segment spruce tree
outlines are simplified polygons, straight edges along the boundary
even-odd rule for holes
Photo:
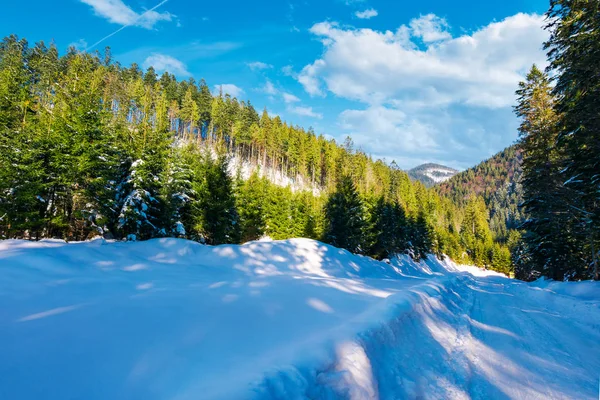
[[[266,226],[266,217],[265,206],[267,203],[267,196],[268,184],[266,180],[262,178],[256,172],[251,175],[249,179],[242,184],[237,198],[238,200],[237,206],[239,211],[242,234],[242,242],[260,239],[265,234]]]
[[[582,267],[568,273],[573,278],[588,278],[600,279],[600,269],[598,255],[600,244],[600,116],[598,109],[600,99],[600,1],[551,0],[548,14],[550,37],[545,46],[547,50],[551,69],[556,75],[556,84],[553,91],[557,99],[555,107],[559,114],[559,144],[565,155],[561,171],[565,188],[569,191],[568,205],[573,215],[573,233],[584,252],[584,262]]]
[[[428,221],[424,211],[419,211],[419,212],[416,218],[413,222],[410,232],[409,251],[412,257],[415,261],[419,261],[427,259],[428,254],[431,253],[433,246],[433,237],[434,233],[432,227]]]
[[[399,254],[406,250],[408,237],[408,225],[404,211],[399,204],[386,202],[385,198],[381,195],[377,200],[375,205],[371,211],[371,228],[372,232],[371,237],[373,241],[369,253],[370,255],[377,259],[389,258],[395,254]]]
[[[489,264],[490,259],[488,250],[492,247],[492,235],[488,223],[488,212],[484,201],[481,197],[477,197],[470,200],[466,208],[461,227],[461,237],[464,246],[472,262],[479,266],[484,266]]]
[[[196,228],[201,234],[205,242],[213,245],[239,243],[241,234],[240,220],[236,207],[236,202],[232,179],[228,172],[228,160],[226,155],[222,154],[213,159],[211,152],[207,150],[202,153],[200,170],[195,172],[201,179],[194,189],[198,194],[198,201],[196,205]]]
[[[366,223],[364,216],[363,204],[351,177],[347,176],[343,176],[338,183],[337,190],[329,198],[325,207],[325,212],[327,224],[324,238],[325,242],[337,247],[344,248],[354,253],[361,253],[365,252],[364,243]]]
[[[557,131],[559,115],[555,112],[551,86],[548,77],[534,65],[528,74],[526,82],[521,82],[517,93],[519,97],[518,104],[515,108],[516,114],[523,119],[520,128],[520,146],[523,153],[523,172],[522,183],[524,192],[522,205],[529,216],[521,227],[527,231],[522,239],[527,242],[529,269],[528,275],[532,278],[543,275],[562,281],[570,269],[577,269],[578,260],[573,257],[576,252],[576,244],[572,232],[572,213],[564,203],[572,201],[563,187],[561,174],[562,156],[557,148],[558,131]]]
[[[164,230],[163,234],[167,236],[172,236],[184,238],[193,238],[196,236],[193,230],[194,222],[193,205],[196,200],[196,193],[193,189],[193,182],[198,178],[194,176],[194,172],[192,168],[192,158],[195,154],[191,144],[189,144],[185,147],[178,147],[171,149],[171,154],[168,160],[166,169],[161,177],[163,184],[161,190],[160,198],[162,205],[162,226]]]

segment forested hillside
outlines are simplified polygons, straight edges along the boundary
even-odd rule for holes
[[[11,35],[0,44],[0,164],[0,231],[1,237],[38,239],[48,237],[81,240],[97,235],[135,240],[166,236],[184,237],[212,244],[242,242],[266,235],[278,239],[300,236],[319,238],[340,247],[381,258],[406,251],[418,259],[431,252],[448,254],[456,260],[490,266],[507,273],[511,269],[508,248],[492,241],[484,205],[472,204],[464,207],[409,179],[407,174],[392,164],[372,160],[366,153],[354,150],[350,138],[342,145],[265,113],[259,114],[249,101],[241,101],[222,93],[213,96],[204,80],[179,81],[167,72],[159,77],[151,67],[144,72],[135,64],[127,68],[113,61],[108,48],[102,56],[71,50],[61,56],[57,48],[40,43],[31,47],[23,40]],[[256,171],[262,170],[279,171],[294,180],[301,179],[322,190],[300,191],[276,185]],[[241,173],[227,174],[232,155],[255,167],[255,174],[243,181]]]
[[[474,167],[459,173],[447,181],[437,185],[436,190],[443,196],[448,196],[455,204],[465,204],[473,197],[481,196],[485,202],[490,212],[490,226],[496,238],[501,241],[508,241],[510,230],[517,229],[524,220],[524,212],[519,207],[523,199],[523,193],[520,181],[522,173],[521,163],[523,158],[517,144],[509,147]]]
[[[418,166],[407,171],[410,178],[424,183],[427,187],[431,187],[438,183],[446,181],[458,173],[458,171],[452,168],[443,165],[432,163],[427,163]]]

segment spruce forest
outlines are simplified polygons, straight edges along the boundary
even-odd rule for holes
[[[517,91],[518,103],[514,110],[521,119],[519,142],[497,156],[430,189],[412,180],[392,162],[373,159],[347,139],[343,144],[256,110],[250,102],[212,91],[204,80],[178,80],[168,72],[158,76],[152,67],[144,71],[137,65],[123,66],[112,59],[109,47],[102,54],[81,52],[72,47],[63,54],[52,44],[32,43],[13,35],[5,38],[0,45],[0,238],[85,240],[97,236],[121,240],[142,240],[160,237],[180,237],[214,245],[242,243],[266,236],[276,239],[299,237],[315,238],[350,251],[382,259],[406,252],[419,261],[430,253],[489,268],[527,280],[545,276],[560,280],[598,279],[600,184],[600,13],[598,2],[553,0],[548,15],[550,38],[546,45],[550,66],[546,72],[534,66]]]

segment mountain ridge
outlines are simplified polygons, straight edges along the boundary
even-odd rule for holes
[[[410,178],[415,181],[421,181],[427,188],[446,181],[460,172],[453,168],[441,164],[433,163],[424,163],[406,171]]]

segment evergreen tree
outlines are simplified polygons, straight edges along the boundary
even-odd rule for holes
[[[554,102],[548,77],[534,65],[527,76],[527,80],[521,83],[518,92],[519,102],[515,109],[518,116],[522,118],[520,129],[520,144],[523,154],[523,172],[522,183],[524,191],[523,206],[530,217],[521,227],[527,231],[523,238],[527,242],[530,276],[534,277],[542,274],[556,279],[563,280],[568,270],[577,267],[578,260],[571,258],[575,251],[570,218],[571,213],[564,205],[568,200],[562,185],[561,168],[561,155],[556,148],[558,115],[554,111]]]
[[[241,185],[238,197],[238,207],[242,232],[242,242],[260,239],[265,234],[266,228],[266,217],[265,206],[267,202],[267,194],[268,190],[267,181],[259,177],[258,173],[253,173],[248,180]]]
[[[384,197],[379,197],[374,207],[371,212],[371,225],[373,242],[370,249],[369,254],[378,259],[389,258],[395,254],[399,254],[406,250],[408,237],[408,225],[404,211],[401,206],[396,203],[390,203],[385,201]]]
[[[43,235],[41,231],[44,222],[39,216],[44,214],[46,205],[43,190],[43,179],[44,171],[40,168],[43,155],[39,150],[39,140],[33,133],[32,115],[30,91],[31,77],[27,68],[27,42],[10,35],[0,45],[0,211],[0,236],[8,237],[24,235],[28,230],[31,237],[39,238]]]
[[[240,220],[235,206],[236,202],[232,179],[228,172],[228,161],[226,156],[221,154],[214,160],[209,150],[202,153],[200,169],[196,171],[196,175],[202,178],[194,189],[198,194],[196,228],[201,234],[205,242],[212,245],[234,243],[239,243],[241,234]]]
[[[477,265],[482,266],[489,265],[489,250],[492,245],[492,235],[488,223],[488,214],[483,198],[479,197],[470,200],[466,208],[465,213],[461,227],[461,238],[471,261]]]
[[[161,179],[163,183],[161,193],[161,201],[163,210],[163,219],[162,223],[165,235],[185,238],[193,238],[197,236],[193,231],[194,222],[193,205],[196,200],[196,194],[193,188],[193,182],[197,179],[192,168],[192,158],[195,154],[190,144],[186,147],[180,147],[172,149],[167,166]]]
[[[424,212],[420,211],[417,217],[412,224],[412,228],[410,231],[410,245],[411,243],[410,253],[413,259],[418,262],[419,261],[427,259],[427,255],[432,251],[433,245],[433,231],[430,224],[427,220],[427,218]]]
[[[364,240],[366,223],[364,216],[363,204],[352,180],[349,176],[343,176],[338,184],[337,190],[330,196],[325,207],[325,212],[327,223],[324,239],[329,244],[346,249],[355,253],[363,253],[364,249]]]
[[[559,145],[565,155],[561,171],[564,179],[564,185],[568,192],[568,205],[572,214],[572,236],[576,237],[583,254],[584,262],[582,266],[567,272],[570,278],[588,278],[600,279],[600,270],[598,256],[600,245],[600,116],[597,109],[600,101],[600,1],[551,0],[548,14],[550,37],[545,45],[552,70],[556,75],[556,84],[553,90],[557,99],[555,107],[558,112],[560,132]]]

